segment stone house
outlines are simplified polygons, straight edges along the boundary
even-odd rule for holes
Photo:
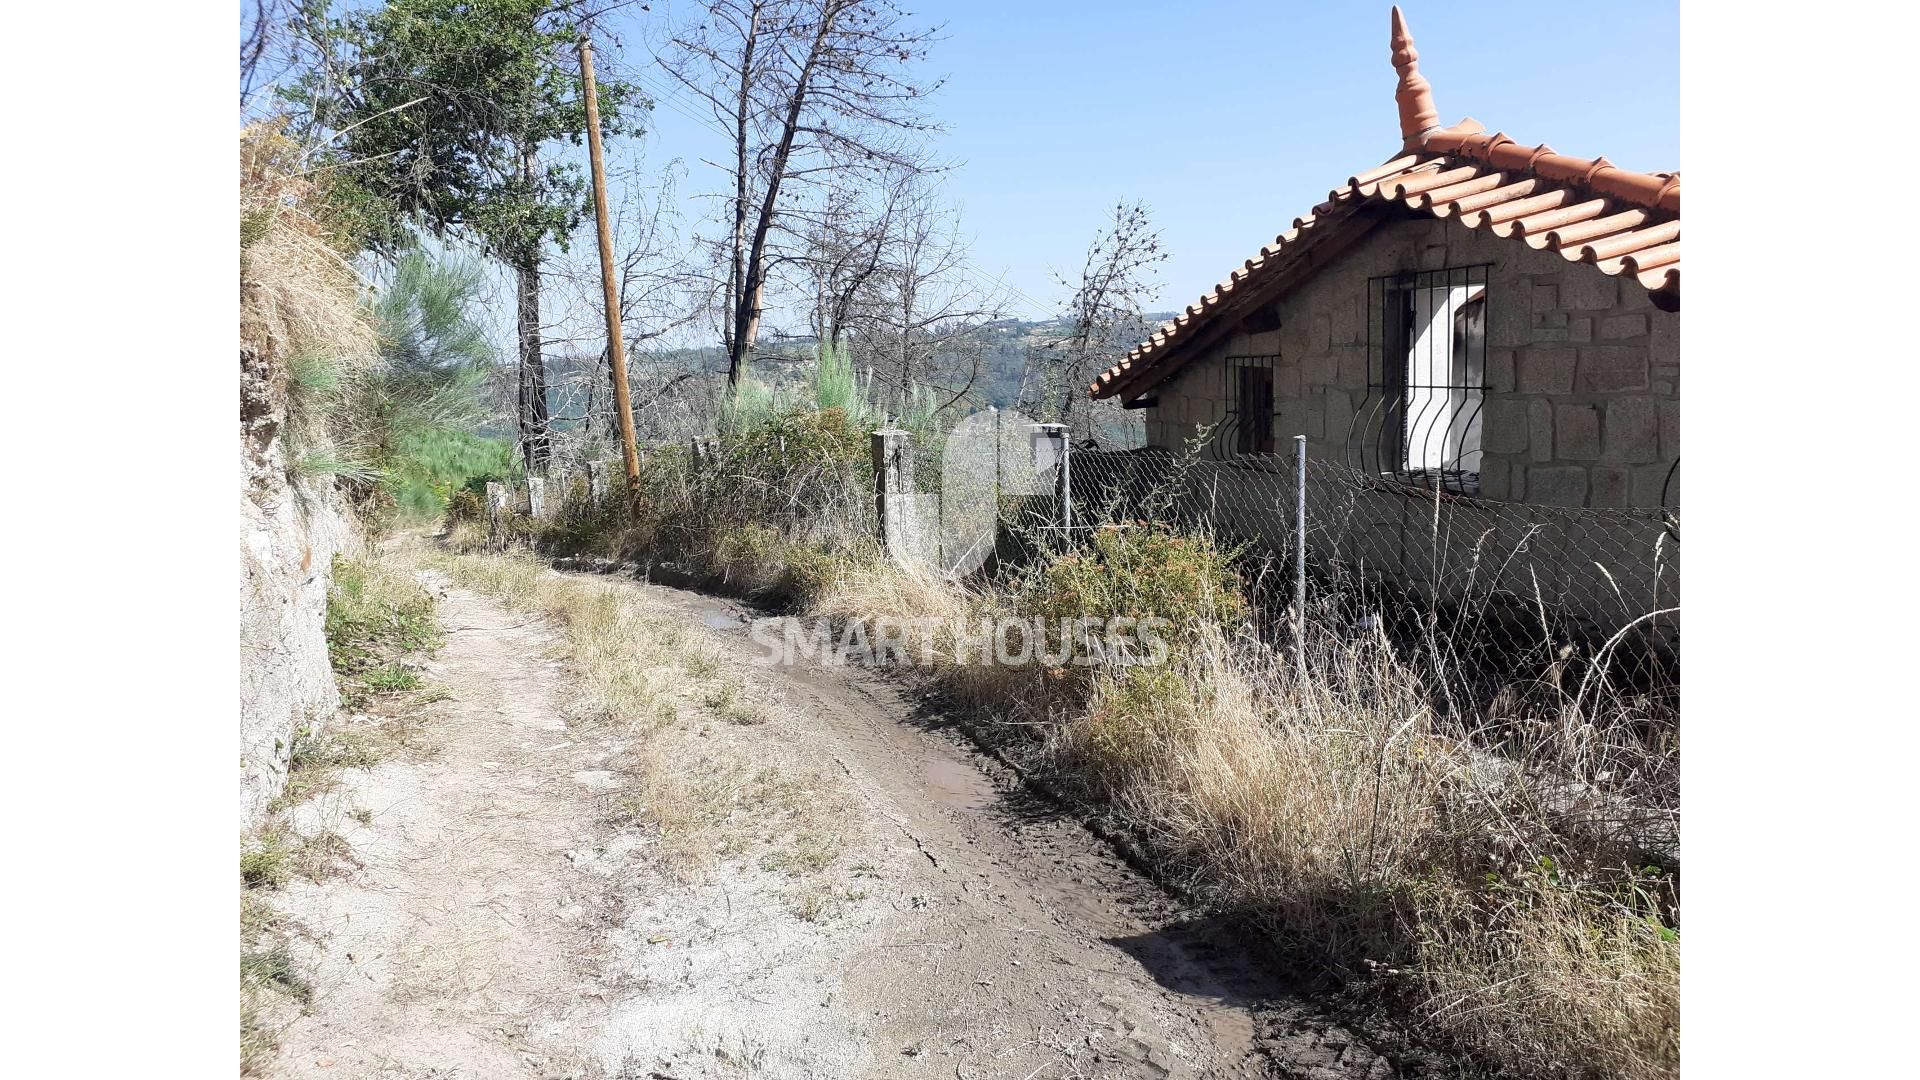
[[[1149,446],[1175,448],[1200,438],[1208,457],[1228,461],[1290,454],[1293,436],[1306,434],[1311,456],[1465,496],[1549,507],[1678,507],[1679,412],[1680,184],[1678,172],[1646,174],[1515,142],[1468,119],[1443,128],[1401,11],[1393,9],[1391,45],[1403,144],[1386,163],[1356,175],[1093,383],[1090,394],[1144,411]]]

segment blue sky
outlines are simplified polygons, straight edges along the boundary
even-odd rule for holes
[[[1053,273],[1075,267],[1112,206],[1123,199],[1147,203],[1167,251],[1157,308],[1186,305],[1354,172],[1385,160],[1399,147],[1386,3],[1221,2],[1191,7],[1123,0],[1087,3],[932,0],[905,6],[923,20],[945,24],[929,70],[948,79],[930,106],[945,129],[936,152],[960,165],[944,180],[981,273],[1019,289],[1021,313],[1036,318],[1063,296]],[[1535,2],[1413,3],[1403,5],[1444,124],[1468,115],[1517,139],[1644,170],[1679,168],[1679,5],[1637,1],[1545,8]],[[655,110],[644,152],[650,162],[717,156],[722,137],[664,104]],[[693,164],[684,191],[690,197],[719,183],[719,173]],[[651,27],[627,38],[636,62],[659,31]],[[655,4],[649,25],[683,4]]]

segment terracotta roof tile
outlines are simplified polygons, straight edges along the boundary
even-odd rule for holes
[[[1673,241],[1677,241],[1680,231],[1680,224],[1678,219],[1661,224],[1614,234],[1605,238],[1581,246],[1579,256],[1581,261],[1595,263],[1636,252]]]
[[[1483,192],[1453,199],[1444,205],[1438,198],[1432,199],[1436,204],[1432,209],[1436,215],[1441,217],[1456,216],[1464,219],[1472,213],[1488,207],[1520,199],[1533,194],[1540,187],[1540,182],[1532,177],[1512,183],[1501,184]],[[1504,179],[1505,174],[1494,174],[1497,179]]]
[[[1680,282],[1680,174],[1640,173],[1618,168],[1604,158],[1584,159],[1562,154],[1545,145],[1525,146],[1468,118],[1450,128],[1432,127],[1432,92],[1417,70],[1417,52],[1397,6],[1393,13],[1393,59],[1401,80],[1396,92],[1406,144],[1401,153],[1377,167],[1357,173],[1329,193],[1327,201],[1300,218],[1202,298],[1162,326],[1090,386],[1092,397],[1106,398],[1177,371],[1181,349],[1224,311],[1272,301],[1262,287],[1298,279],[1287,272],[1314,266],[1313,251],[1320,237],[1369,206],[1396,205],[1524,242],[1611,275],[1628,277],[1649,290],[1659,308],[1678,310]]]
[[[1545,247],[1545,234],[1553,229],[1602,216],[1611,205],[1604,199],[1588,199],[1565,206],[1561,209],[1527,216],[1506,225],[1496,224],[1489,227],[1497,237],[1541,237],[1540,242],[1532,245],[1537,248]]]
[[[1556,188],[1537,195],[1509,201],[1469,214],[1463,214],[1461,219],[1474,228],[1490,227],[1509,222],[1515,223],[1500,236],[1510,236],[1519,225],[1520,219],[1546,217],[1545,212],[1558,209],[1568,201],[1571,192],[1564,188]]]
[[[1622,262],[1625,272],[1640,275],[1652,269],[1676,266],[1680,260],[1680,244],[1677,240],[1673,242],[1623,256]]]

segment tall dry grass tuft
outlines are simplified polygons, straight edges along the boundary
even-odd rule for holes
[[[1320,626],[1300,653],[1264,642],[1244,624],[1245,607],[1219,593],[1223,554],[1205,539],[1133,529],[997,582],[959,584],[882,559],[846,562],[816,595],[811,611],[841,619],[929,615],[955,619],[1164,613],[1177,616],[1166,665],[1059,668],[989,664],[937,638],[931,657],[941,686],[1027,742],[1032,759],[1103,805],[1169,873],[1216,908],[1254,918],[1304,971],[1337,979],[1372,974],[1365,984],[1398,1000],[1420,1025],[1497,1069],[1523,1075],[1628,1078],[1673,1077],[1678,1061],[1677,719],[1595,681],[1492,712],[1462,708],[1442,689],[1449,673],[1405,655],[1378,631],[1356,637]]]
[[[1425,995],[1418,1007],[1438,1025],[1495,1062],[1535,1073],[1644,1080],[1678,1076],[1680,951],[1677,932],[1607,891],[1551,879],[1553,875],[1537,872],[1478,890],[1435,890],[1426,896],[1417,927],[1420,968],[1414,975]]]
[[[240,337],[242,348],[287,369],[297,357],[321,356],[349,368],[368,368],[378,361],[377,335],[361,297],[364,282],[340,252],[349,246],[337,227],[326,221],[319,184],[303,165],[300,148],[275,125],[255,123],[240,132]]]
[[[1674,868],[1677,746],[1627,703],[1593,699],[1487,722],[1441,713],[1430,677],[1402,662],[1381,637],[1348,640],[1323,633],[1301,660],[1201,622],[1165,668],[1106,669],[1095,675],[1085,708],[1050,725],[1048,748],[1061,771],[1089,779],[1133,832],[1216,906],[1252,915],[1299,963],[1336,976],[1376,969],[1434,1030],[1501,1067],[1536,1075],[1655,1078],[1677,1073],[1679,936]]]
[[[623,551],[671,551],[741,591],[760,592],[833,619],[928,617],[978,626],[980,620],[1161,615],[1172,620],[1166,665],[1043,666],[998,664],[941,633],[932,642],[933,675],[950,695],[993,722],[1060,783],[1101,801],[1167,873],[1218,908],[1255,918],[1299,967],[1391,996],[1425,1033],[1444,1038],[1498,1071],[1533,1076],[1650,1079],[1678,1074],[1678,720],[1658,698],[1637,697],[1591,674],[1483,702],[1432,640],[1414,653],[1382,631],[1310,624],[1307,642],[1280,646],[1254,631],[1246,588],[1229,553],[1211,539],[1138,524],[1095,529],[1088,544],[980,579],[960,584],[892,561],[867,541],[870,481],[841,422],[815,416],[770,439],[744,438],[698,478],[669,458],[643,521],[603,533],[590,524],[569,541]],[[801,456],[764,466],[797,445]]]

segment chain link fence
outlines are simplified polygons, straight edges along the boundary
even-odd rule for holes
[[[1645,688],[1677,686],[1679,643],[1679,515],[1677,509],[1565,508],[1489,500],[1291,454],[1245,454],[1228,458],[1156,448],[1114,452],[1070,448],[1064,428],[990,410],[963,420],[936,440],[918,441],[903,431],[874,432],[871,462],[845,435],[827,439],[810,427],[647,448],[641,456],[646,528],[668,547],[699,548],[747,520],[789,541],[834,546],[852,537],[882,534],[893,553],[959,578],[986,566],[1084,542],[1094,529],[1161,525],[1207,535],[1234,551],[1263,633],[1276,641],[1297,637],[1307,627],[1349,635],[1379,632],[1433,658],[1479,691],[1554,676],[1571,664],[1604,661],[1607,670]],[[620,482],[609,463],[551,483],[540,507],[520,510],[592,526]]]
[[[1056,529],[1060,507],[1059,490],[1060,444],[1047,425],[1037,425],[1018,414],[990,409],[965,418],[933,440],[902,439],[912,461],[910,474],[904,477],[904,544],[888,543],[895,552],[923,562],[951,578],[973,573],[995,558],[1009,558],[1033,546],[1033,537]]]
[[[1265,628],[1276,634],[1298,633],[1301,619],[1341,633],[1383,632],[1445,661],[1450,672],[1482,686],[1506,685],[1518,679],[1554,677],[1570,663],[1604,661],[1609,671],[1645,688],[1677,685],[1679,637],[1679,513],[1673,509],[1565,508],[1487,500],[1362,472],[1341,464],[1290,455],[1244,455],[1224,460],[1156,448],[1114,453],[1074,451],[1065,468],[1071,498],[1058,512],[1068,532],[1155,522],[1206,534],[1237,551]]]

